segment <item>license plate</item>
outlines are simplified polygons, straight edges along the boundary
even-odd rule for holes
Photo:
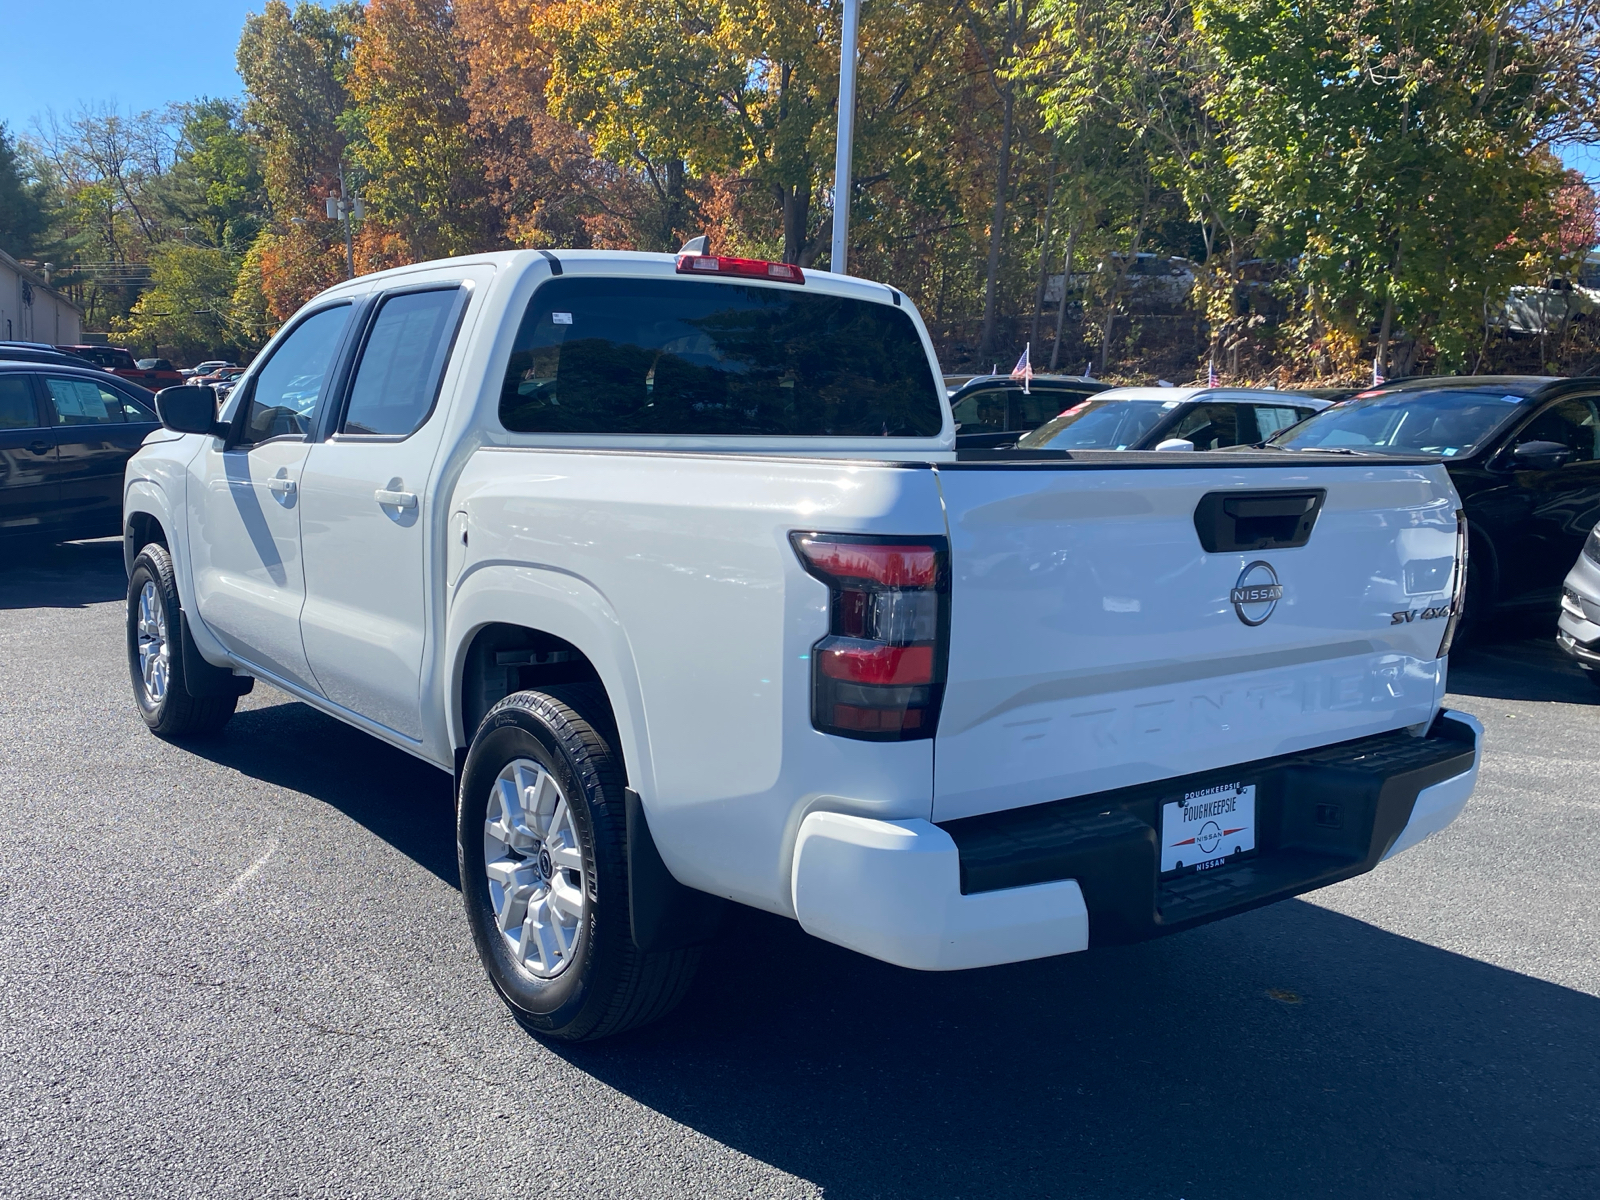
[[[1188,793],[1181,798],[1163,802],[1161,824],[1162,846],[1161,871],[1162,875],[1212,869],[1255,850],[1256,785],[1252,783],[1230,783]]]

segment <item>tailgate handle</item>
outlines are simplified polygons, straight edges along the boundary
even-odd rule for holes
[[[1195,509],[1194,522],[1201,545],[1207,553],[1243,552],[1300,547],[1308,542],[1326,496],[1325,489],[1303,489],[1288,491],[1211,492],[1202,498]]]

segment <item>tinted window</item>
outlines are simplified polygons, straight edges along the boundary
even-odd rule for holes
[[[1105,400],[1089,399],[1080,402],[1019,440],[1018,447],[1062,450],[1083,449],[1126,449],[1143,438],[1171,411],[1171,403],[1152,400]]]
[[[942,428],[941,389],[908,314],[890,305],[784,288],[687,279],[563,278],[541,285],[523,318],[504,382],[499,413],[506,429],[524,432],[683,435],[932,436]]]
[[[953,403],[953,418],[956,424],[958,433],[965,434],[1005,432],[1007,395],[1006,389],[989,389],[969,393]]]
[[[135,369],[136,364],[130,353],[124,350],[101,347],[78,347],[71,352],[85,359],[100,367],[107,369]]]
[[[384,301],[369,333],[355,377],[343,426],[345,433],[404,435],[415,431],[431,410],[446,362],[459,288],[396,295]]]
[[[1388,453],[1431,453],[1447,457],[1470,452],[1487,440],[1496,429],[1515,416],[1523,400],[1521,396],[1453,388],[1384,393],[1363,399],[1356,398],[1324,410],[1273,439],[1271,444],[1294,449],[1340,448]]]
[[[1018,389],[1014,390],[1012,396],[1013,429],[1031,430],[1057,416],[1086,398],[1084,394],[1064,389],[1041,388],[1036,385],[1028,394]]]
[[[0,429],[21,429],[38,427],[39,423],[31,381],[26,375],[0,375]]]
[[[1193,442],[1197,451],[1211,450],[1239,445],[1241,440],[1239,426],[1239,406],[1232,403],[1208,403],[1195,406],[1182,414],[1176,425],[1165,434],[1166,438],[1179,438]]]
[[[279,436],[304,436],[310,431],[329,367],[351,310],[347,304],[318,311],[304,320],[275,349],[270,359],[257,374],[245,416],[245,429],[237,444],[248,445]]]
[[[126,420],[131,423],[148,422],[156,422],[158,418],[154,408],[153,396],[149,393],[145,393],[146,400],[117,389]]]
[[[46,377],[46,384],[52,399],[58,425],[75,426],[121,423],[125,420],[122,396],[110,388],[99,385],[89,380],[74,378]]]
[[[1586,399],[1573,399],[1563,401],[1544,410],[1515,436],[1518,444],[1534,441],[1546,441],[1559,443],[1572,449],[1573,456],[1570,462],[1589,462],[1597,459],[1597,435],[1600,431],[1600,423],[1597,419],[1594,401]]]

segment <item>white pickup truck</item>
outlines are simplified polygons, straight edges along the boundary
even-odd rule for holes
[[[911,969],[971,969],[1157,936],[1357,876],[1451,822],[1475,786],[1482,730],[1472,717],[1442,710],[1448,646],[1465,579],[1464,530],[1454,490],[1438,461],[1372,453],[955,451],[952,419],[927,331],[905,295],[875,282],[714,255],[525,251],[430,263],[355,279],[312,300],[259,356],[218,415],[208,388],[174,387],[157,397],[163,422],[126,469],[127,648],[137,706],[157,735],[216,732],[256,678],[456,776],[460,878],[469,924],[490,979],[526,1027],[556,1039],[598,1038],[658,1017],[678,1002],[729,901],[789,916],[814,935]]]

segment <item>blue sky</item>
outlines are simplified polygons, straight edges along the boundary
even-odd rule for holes
[[[14,134],[28,131],[50,108],[65,116],[83,103],[114,103],[125,110],[161,109],[168,103],[203,96],[232,96],[243,90],[234,65],[235,48],[247,13],[263,9],[266,0],[5,0],[0,26],[6,48],[4,69],[0,69],[0,118]]]
[[[10,0],[3,23],[7,46],[22,53],[7,53],[4,69],[0,71],[0,118],[14,134],[27,132],[49,109],[66,116],[81,105],[113,103],[125,110],[159,109],[169,102],[237,94],[243,89],[234,67],[235,47],[247,13],[261,10],[266,0]],[[1600,187],[1600,149],[1590,147],[1563,150],[1563,158]]]

